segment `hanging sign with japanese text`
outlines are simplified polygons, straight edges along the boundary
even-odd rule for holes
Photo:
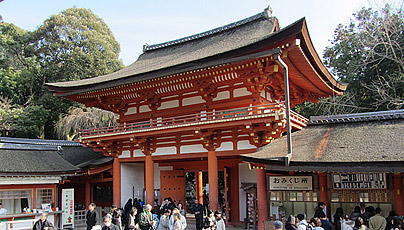
[[[312,176],[269,176],[269,189],[272,190],[312,190]]]
[[[62,225],[72,225],[73,228],[74,226],[74,190],[73,188],[71,189],[62,189]]]
[[[387,188],[386,183],[386,174],[384,173],[341,173],[339,174],[333,174],[333,185],[334,189],[385,189]]]

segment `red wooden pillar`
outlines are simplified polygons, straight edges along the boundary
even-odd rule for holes
[[[240,221],[239,210],[239,170],[238,163],[233,163],[231,168],[230,175],[230,193],[231,200],[230,198],[231,203],[230,204],[231,216],[231,220],[232,222],[236,222]]]
[[[325,203],[327,207],[327,213],[329,212],[330,208],[329,209],[328,199],[328,195],[327,178],[327,174],[325,173],[319,173],[319,201]],[[328,217],[328,214],[327,215]]]
[[[121,207],[121,169],[120,165],[119,158],[115,157],[113,163],[113,203],[115,204],[119,207]]]
[[[150,156],[149,154],[145,156],[145,180],[146,198],[146,204],[154,205],[154,164],[151,154]]]
[[[196,196],[198,200],[199,203],[202,204],[203,204],[203,175],[201,171],[197,171],[199,172],[196,172]]]
[[[400,216],[404,215],[404,208],[403,189],[403,182],[402,175],[401,173],[397,173],[393,175],[394,185],[394,203],[395,207],[394,207],[397,214]]]
[[[91,202],[91,187],[90,180],[88,179],[86,179],[85,184],[85,203],[86,209],[87,207]]]
[[[219,206],[218,205],[218,165],[217,158],[216,154],[214,150],[209,150],[208,153],[208,167],[209,187],[209,208],[214,211],[217,211]]]
[[[258,224],[258,230],[264,230],[264,221],[268,221],[268,202],[267,198],[266,181],[266,173],[265,169],[257,168],[257,194]]]

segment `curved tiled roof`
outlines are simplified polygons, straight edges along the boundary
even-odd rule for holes
[[[46,150],[24,149],[14,150],[16,149],[0,149],[0,156],[2,160],[0,162],[0,173],[64,173],[77,171],[80,169],[74,166],[67,161],[59,155],[58,151]]]
[[[331,116],[313,117],[308,126],[299,131],[292,133],[292,146],[293,154],[290,164],[307,163],[307,166],[314,164],[355,163],[360,164],[392,162],[404,162],[404,144],[401,140],[404,135],[404,110],[396,110],[394,111],[387,111],[367,113],[349,114]],[[272,159],[281,159],[285,157],[287,152],[286,135],[261,148],[255,153],[243,155],[249,161],[266,161]]]
[[[278,29],[278,23],[276,17],[269,17],[269,13],[267,9],[263,12],[237,22],[205,32],[169,42],[154,45],[146,46],[144,51],[134,63],[116,72],[101,76],[75,81],[51,83],[46,84],[52,91],[65,90],[72,88],[87,88],[92,85],[91,90],[98,89],[95,85],[115,81],[107,87],[128,83],[128,80],[118,81],[133,76],[137,76],[133,79],[129,80],[129,82],[134,82],[146,80],[142,75],[143,74],[164,69],[207,58],[243,47],[257,42],[269,37],[274,31]],[[159,77],[166,75],[166,73],[157,76]]]

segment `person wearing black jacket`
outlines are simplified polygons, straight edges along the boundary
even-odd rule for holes
[[[39,220],[35,222],[34,227],[33,225],[33,230],[53,230],[54,228],[53,224],[48,220],[47,221],[48,213],[44,212],[46,213],[42,213]]]
[[[102,230],[119,230],[119,228],[115,225],[112,223],[112,216],[109,214],[108,214],[103,218],[104,222],[104,227],[103,225]]]
[[[192,209],[195,215],[196,225],[196,229],[198,230],[202,230],[203,228],[203,209],[204,209],[203,205],[198,202],[198,199],[196,199],[194,200],[194,204],[192,208]]]
[[[93,226],[95,226],[97,224],[98,220],[98,214],[96,210],[95,211],[96,205],[93,203],[91,203],[88,207],[89,209],[86,214],[86,218],[87,230],[91,230]]]

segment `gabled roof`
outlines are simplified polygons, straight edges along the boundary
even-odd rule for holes
[[[204,68],[225,64],[234,58],[248,55],[270,49],[277,48],[277,44],[290,38],[301,39],[301,48],[290,51],[291,55],[297,55],[294,61],[307,63],[294,70],[296,74],[290,78],[302,78],[302,74],[298,73],[299,71],[316,79],[308,87],[309,91],[319,87],[316,93],[322,95],[330,95],[330,88],[339,94],[345,90],[346,86],[338,83],[323,65],[312,44],[309,36],[304,18],[280,30],[277,19],[269,16],[269,12],[266,10],[247,19],[195,35],[172,41],[155,45],[145,46],[144,51],[134,63],[116,72],[109,74],[92,78],[69,82],[47,83],[47,87],[52,91],[57,92],[59,96],[66,96],[133,83]],[[304,75],[298,85],[308,84]]]
[[[4,149],[0,147],[0,158],[2,159],[0,162],[0,174],[9,173],[19,173],[26,174],[24,173],[39,174],[52,174],[59,173],[59,174],[76,172],[80,169],[74,166],[67,161],[59,155],[58,151],[46,150],[36,150],[22,149],[18,150],[14,149]]]
[[[136,82],[172,74],[168,68],[186,64],[195,61],[200,60],[224,53],[252,44],[270,36],[270,34],[278,29],[278,23],[276,18],[270,17],[268,11],[265,11],[246,19],[218,28],[195,35],[180,39],[164,43],[154,45],[146,46],[144,51],[134,63],[116,72],[101,76],[75,81],[52,83],[47,83],[48,88],[53,91],[65,91],[78,90],[79,92],[105,88],[115,86],[132,82]],[[184,71],[184,67],[174,69],[174,73],[179,73]],[[165,70],[160,73],[156,73],[152,75],[144,75],[158,70]]]
[[[0,158],[3,159],[0,163],[0,173],[32,173],[36,174],[63,173],[69,173],[78,171],[81,169],[104,164],[111,162],[113,158],[104,156],[102,153],[93,151],[91,148],[84,148],[81,144],[72,141],[58,140],[29,139],[25,138],[20,138],[0,137]]]
[[[397,167],[403,167],[404,157],[404,142],[401,141],[404,134],[404,110],[397,110],[395,111],[388,111],[368,113],[350,114],[331,116],[312,117],[309,125],[301,130],[292,133],[292,150],[293,154],[290,160],[290,166],[314,167],[321,171],[321,167],[350,167],[354,168],[359,167],[368,167],[367,170],[372,167],[383,166],[388,168]],[[251,154],[246,154],[242,156],[243,160],[259,163],[269,164],[286,157],[287,150],[286,137],[282,137]],[[320,119],[323,123],[312,124]]]

